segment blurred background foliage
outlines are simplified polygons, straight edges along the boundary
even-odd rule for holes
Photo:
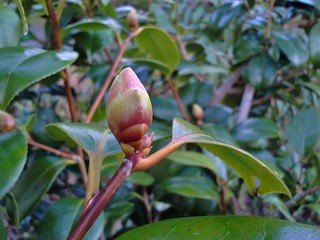
[[[186,216],[215,215],[251,215],[271,217],[315,225],[320,225],[320,154],[319,150],[320,130],[319,96],[320,92],[320,2],[315,0],[282,0],[278,1],[246,0],[229,1],[225,0],[110,1],[106,0],[89,1],[69,0],[52,1],[60,20],[60,30],[63,52],[56,56],[52,50],[57,48],[46,2],[42,0],[32,1],[22,1],[28,26],[27,32],[21,24],[22,15],[18,8],[19,2],[3,1],[0,7],[0,106],[14,117],[35,141],[56,149],[76,151],[73,147],[53,140],[46,133],[45,126],[52,122],[70,121],[70,114],[63,84],[59,71],[68,66],[67,71],[79,121],[85,121],[87,114],[113,65],[124,41],[131,31],[126,16],[135,9],[141,30],[130,42],[123,55],[118,69],[128,66],[133,68],[150,94],[154,111],[153,129],[158,137],[151,151],[159,149],[169,141],[173,117],[181,117],[197,125],[214,138],[239,147],[251,153],[277,172],[283,178],[293,195],[293,199],[281,195],[251,196],[239,175],[217,157],[193,144],[188,144],[148,171],[133,174],[120,188],[87,237],[98,240],[101,235],[111,238],[128,229],[155,221]],[[0,214],[3,220],[0,226],[0,235],[13,239],[65,239],[80,210],[85,192],[79,169],[73,160],[62,159],[29,143],[28,150],[26,135],[20,131],[0,133],[0,159],[10,157],[10,162],[0,163],[4,175],[0,177]],[[123,155],[117,154],[104,160],[102,167],[102,186],[106,183],[120,163]],[[105,101],[101,102],[91,121],[107,127]],[[12,58],[22,52],[27,54],[17,62],[13,62]]]

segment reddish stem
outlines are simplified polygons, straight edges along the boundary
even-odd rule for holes
[[[72,153],[70,153],[62,151],[56,149],[43,144],[37,142],[32,139],[28,139],[28,144],[29,144],[36,147],[40,149],[42,149],[55,154],[55,155],[62,156],[60,157],[76,160],[77,162],[81,161],[81,157]]]
[[[189,118],[186,112],[183,104],[180,97],[178,90],[173,82],[169,79],[167,80],[170,87],[172,91],[177,103],[184,120],[189,121]]]
[[[135,35],[133,32],[131,33],[130,33],[126,40],[121,44],[120,49],[120,50],[116,59],[113,64],[108,76],[107,77],[94,103],[91,108],[85,121],[85,123],[90,123],[92,118],[98,107],[103,98],[103,97],[113,78],[115,74],[116,70],[125,51],[130,41]]]
[[[119,168],[113,176],[108,183],[102,190],[92,197],[86,206],[77,224],[69,236],[67,240],[78,240],[83,238],[89,229],[93,224],[100,214],[113,195],[121,185],[124,181],[131,173],[133,168],[133,164],[131,160],[125,159]]]

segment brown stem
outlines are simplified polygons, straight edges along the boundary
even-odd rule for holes
[[[59,22],[58,17],[56,14],[51,0],[45,0],[49,16],[52,29],[55,41],[57,51],[62,49],[62,42],[60,34]]]
[[[271,35],[271,31],[272,19],[272,13],[274,6],[276,0],[269,0],[269,4],[268,9],[269,7],[268,19],[266,31],[265,35],[267,39],[269,39]]]
[[[131,160],[125,159],[119,168],[104,188],[99,192],[91,198],[80,217],[79,221],[69,236],[67,240],[77,240],[82,239],[103,210],[106,205],[114,194],[124,181],[132,172],[133,164]]]
[[[131,39],[135,36],[134,32],[133,32],[131,33],[130,33],[126,40],[121,44],[119,52],[117,57],[113,64],[108,76],[107,77],[94,103],[91,108],[85,121],[85,123],[90,123],[92,118],[98,107],[103,98],[103,97],[113,78],[115,74],[116,70],[125,51]]]
[[[81,157],[75,154],[62,151],[56,149],[40,143],[30,138],[28,140],[28,144],[29,144],[36,147],[40,149],[42,149],[55,154],[55,155],[62,156],[60,157],[76,160],[77,162],[81,161]]]
[[[320,191],[320,186],[315,186],[317,187],[314,187],[305,191],[303,191],[295,195],[291,200],[286,203],[287,208],[295,206],[298,202],[299,201],[306,197],[308,195],[313,193],[317,191]]]
[[[147,192],[146,187],[143,187],[143,201],[146,208],[148,220],[148,223],[152,223],[153,222],[152,218],[153,220],[152,213],[152,209],[151,205],[149,201],[149,197]]]
[[[180,97],[178,90],[175,85],[171,79],[168,79],[167,81],[172,91],[177,103],[184,120],[189,121],[189,118],[186,112],[183,104]]]
[[[215,105],[220,103],[225,96],[229,93],[232,88],[232,86],[239,80],[242,71],[246,65],[246,64],[239,66],[232,74],[231,74],[229,78],[224,81],[214,92],[213,97],[209,102],[208,105],[210,106]]]
[[[242,98],[238,115],[237,122],[238,123],[240,123],[246,120],[248,117],[252,103],[253,98],[255,90],[250,84],[246,84]]]

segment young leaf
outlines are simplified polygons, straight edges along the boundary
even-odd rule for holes
[[[0,199],[10,190],[18,179],[21,173],[26,162],[27,156],[27,141],[25,136],[22,132],[17,130],[18,131],[6,132],[0,133],[0,167],[1,171],[0,178]]]
[[[21,91],[33,84],[48,76],[60,71],[75,61],[78,55],[76,52],[63,52],[47,51],[40,49],[31,49],[19,47],[13,48],[0,48],[0,55],[0,109],[5,109],[13,98]]]
[[[173,141],[181,143],[195,143],[217,156],[240,174],[248,187],[251,194],[261,194],[273,192],[277,192],[286,194],[291,197],[290,191],[275,171],[273,171],[257,159],[248,153],[236,147],[216,140],[207,135],[195,126],[181,119],[174,119],[173,128]]]
[[[42,197],[50,188],[56,178],[61,171],[69,164],[74,163],[74,161],[68,160],[63,160],[58,158],[52,157],[45,157],[36,160],[21,176],[17,182],[12,190],[17,202],[20,212],[20,216],[22,220],[33,211],[33,210],[38,204]],[[13,208],[12,204],[8,204],[8,209],[9,213],[13,213]]]
[[[155,235],[157,239],[183,239],[194,240],[198,239],[205,240],[213,240],[256,239],[281,240],[303,240],[307,239],[318,240],[320,239],[320,229],[317,227],[288,221],[269,218],[246,216],[209,216],[205,217],[191,217],[168,220],[142,226],[125,233],[115,240],[148,239],[153,239]]]
[[[320,67],[320,45],[318,41],[318,40],[320,37],[320,23],[318,23],[314,26],[313,26],[310,32],[309,37],[309,51],[312,62],[316,67]]]

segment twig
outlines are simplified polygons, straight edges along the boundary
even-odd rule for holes
[[[268,5],[269,10],[268,15],[268,19],[266,31],[265,35],[268,40],[271,36],[271,32],[272,18],[272,13],[274,6],[276,0],[269,0],[269,7]]]
[[[103,98],[103,97],[113,78],[115,74],[116,70],[125,51],[131,39],[135,36],[134,32],[131,32],[125,41],[121,44],[119,52],[117,57],[114,62],[110,71],[96,99],[91,108],[85,121],[85,123],[90,123],[92,118],[98,107]]]
[[[250,84],[246,84],[242,98],[239,110],[237,121],[238,124],[246,120],[248,117],[252,103],[253,98],[255,91],[255,90]]]
[[[232,87],[239,79],[241,75],[241,73],[246,64],[239,66],[230,76],[230,77],[226,80],[214,91],[213,98],[208,102],[208,106],[219,104],[225,96],[229,93],[232,88]]]
[[[313,193],[317,191],[320,191],[320,186],[315,186],[317,187],[314,187],[305,191],[301,191],[303,192],[298,193],[290,200],[286,203],[287,208],[295,206],[298,202],[299,201],[306,197],[308,195]]]
[[[30,138],[28,140],[28,144],[36,147],[40,149],[42,149],[55,154],[56,155],[60,156],[64,158],[76,160],[78,162],[80,161],[81,157],[75,154],[66,152],[59,150],[56,149],[40,143]]]
[[[67,240],[78,240],[83,238],[88,230],[92,225],[98,217],[115,192],[121,185],[124,181],[132,172],[133,164],[131,160],[125,159],[119,168],[113,176],[108,183],[102,190],[92,197],[86,206],[77,224],[69,236]]]
[[[50,0],[46,0],[46,4],[48,11],[51,25],[54,36],[57,51],[62,49],[62,41],[60,33],[59,20],[59,19],[53,7],[52,1]],[[74,100],[72,94],[71,87],[70,87],[68,71],[65,69],[60,72],[64,82],[64,86],[68,103],[70,115],[71,115],[71,119],[74,123],[78,121],[76,109]],[[78,162],[82,177],[84,184],[86,184],[87,180],[87,172],[83,157],[83,154],[81,148],[77,147],[77,152],[80,157]]]
[[[149,197],[147,192],[146,187],[143,187],[143,201],[146,208],[148,220],[148,223],[152,223],[153,222],[152,211],[151,205],[149,201]]]
[[[189,117],[186,112],[183,104],[181,100],[180,96],[178,92],[178,90],[175,85],[171,80],[172,79],[168,79],[167,81],[172,91],[177,103],[184,120],[189,121]]]

